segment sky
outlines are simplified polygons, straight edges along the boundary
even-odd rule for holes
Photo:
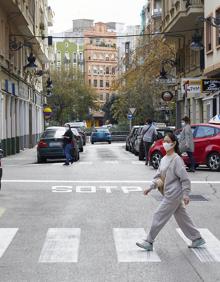
[[[133,25],[140,24],[141,22],[140,14],[143,6],[146,2],[146,0],[48,0],[48,5],[51,7],[55,14],[53,27],[50,29],[54,32],[59,32],[67,30],[72,27],[72,20],[81,18],[92,19],[96,22],[100,21],[105,22],[111,22],[109,21],[125,23],[127,25]]]

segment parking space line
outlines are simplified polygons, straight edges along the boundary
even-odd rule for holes
[[[146,234],[143,228],[113,228],[113,233],[115,244],[117,254],[118,262],[161,262],[160,258],[159,257],[155,251],[151,252],[148,252],[137,247],[135,243],[146,236]]]
[[[1,258],[9,246],[12,241],[18,230],[18,228],[0,228],[0,258]]]
[[[67,262],[71,263],[76,262],[78,262],[78,256],[80,237],[80,228],[50,228],[47,233],[44,245],[41,252],[39,260],[40,263],[56,263],[60,262],[62,263]]]
[[[213,262],[220,262],[220,242],[209,230],[204,228],[205,229],[199,229],[200,232],[202,237],[205,239],[206,242],[207,243],[199,248],[192,248],[191,250],[195,253],[198,258],[202,263]],[[190,245],[191,241],[185,237],[185,236],[182,231],[178,228],[177,231],[181,238],[189,245]]]

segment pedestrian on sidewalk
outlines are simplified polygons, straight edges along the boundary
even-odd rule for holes
[[[189,158],[190,162],[189,167],[189,171],[191,172],[195,172],[195,162],[193,154],[194,152],[194,147],[193,136],[190,124],[190,118],[186,116],[182,119],[182,125],[183,129],[180,135],[180,140],[179,138],[180,145],[180,149],[181,153],[186,152]]]
[[[144,240],[135,243],[137,246],[151,252],[153,249],[153,242],[160,231],[173,215],[177,223],[187,238],[189,238],[193,243],[188,247],[197,248],[204,244],[205,242],[200,233],[196,228],[186,210],[186,205],[188,205],[190,200],[189,195],[191,188],[191,184],[182,159],[179,154],[178,140],[174,134],[170,132],[164,138],[163,146],[167,154],[162,159],[157,172],[149,188],[144,190],[144,195],[147,195],[152,189],[163,188],[163,194],[164,196],[158,208],[154,214],[152,224],[148,236]]]
[[[157,135],[156,127],[153,125],[153,121],[151,119],[147,119],[145,126],[143,127],[142,134],[143,141],[145,153],[145,165],[148,165],[148,156],[149,150],[154,140],[154,139]]]
[[[73,133],[69,124],[66,125],[67,129],[64,135],[63,134],[64,140],[64,151],[66,159],[66,160],[64,164],[64,165],[68,166],[70,161],[71,163],[72,164],[74,160],[72,155],[73,145]]]

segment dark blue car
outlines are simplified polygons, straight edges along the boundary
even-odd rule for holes
[[[111,134],[107,128],[96,128],[92,131],[91,136],[91,143],[94,144],[96,142],[108,142],[110,145],[112,140]]]

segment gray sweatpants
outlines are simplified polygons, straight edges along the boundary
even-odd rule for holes
[[[171,217],[173,214],[174,216],[176,221],[186,237],[192,241],[201,237],[200,233],[199,232],[196,228],[186,210],[182,202],[182,200],[178,199],[172,200],[164,197],[158,208],[154,214],[152,223],[149,234],[148,235],[146,240],[152,244],[154,240],[160,231],[163,227],[168,221]]]

